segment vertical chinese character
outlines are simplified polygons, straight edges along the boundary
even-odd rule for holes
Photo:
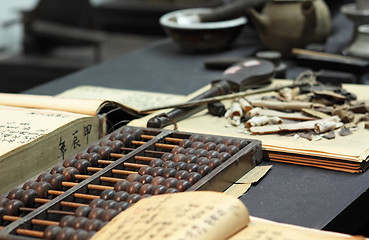
[[[92,127],[90,123],[89,125],[85,126],[84,127],[84,136],[86,136],[86,142],[88,145],[88,137],[91,132]]]
[[[77,134],[78,132],[78,130],[77,130],[72,134],[73,136],[73,149],[77,149],[76,148],[81,146],[80,141],[78,138]]]
[[[60,137],[59,146],[59,151],[60,149],[62,159],[64,160],[64,155],[67,150],[66,147],[65,140],[61,140],[63,139]]]

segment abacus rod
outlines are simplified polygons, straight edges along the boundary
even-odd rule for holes
[[[34,237],[39,238],[43,238],[44,233],[42,231],[38,231],[34,230],[24,229],[18,228],[17,230],[16,228],[16,233],[20,235],[25,235]],[[3,226],[0,226],[0,230],[4,228]]]
[[[178,143],[184,139],[179,138],[165,137],[165,139],[164,137],[165,141],[169,142]],[[155,138],[155,136],[149,135],[144,135],[144,134],[140,136],[143,139],[151,140],[151,139]]]
[[[55,221],[46,220],[38,219],[31,219],[31,223],[37,225],[47,226],[54,225],[59,225],[59,223]],[[8,215],[4,215],[3,218],[4,221],[16,221],[22,218],[22,217]]]
[[[68,207],[78,208],[80,206],[85,206],[89,204],[78,203],[62,201],[60,203],[61,206]],[[50,201],[51,201],[51,199],[35,198],[35,202],[44,204]]]
[[[47,213],[52,214],[68,215],[74,215],[74,213],[72,212],[57,210],[52,210],[51,209],[47,210]],[[25,211],[30,212],[31,212],[37,209],[37,208],[21,207],[20,206],[19,210],[25,212]]]

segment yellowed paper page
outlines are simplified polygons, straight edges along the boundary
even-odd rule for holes
[[[122,239],[131,240],[143,239],[162,240],[204,240],[225,239],[229,237],[234,233],[247,226],[249,219],[248,211],[242,202],[235,198],[221,193],[202,191],[196,192],[187,192],[154,196],[140,201],[120,214],[94,235],[92,239],[97,240],[101,239],[118,240]]]
[[[85,85],[87,86],[80,86],[66,91],[56,96],[60,97],[69,98],[92,99],[96,99],[114,101],[118,103],[122,104],[132,109],[138,110],[160,106],[166,103],[173,103],[181,101],[184,97],[184,96],[173,94],[160,93],[144,91],[139,91],[119,89],[91,86]]]
[[[90,116],[79,114],[50,110],[28,109],[0,106],[0,156],[2,156],[6,153],[12,150],[28,143],[57,129],[58,128],[74,120]]]
[[[0,105],[7,106],[19,107],[41,109],[50,109],[55,110],[66,111],[70,112],[90,115],[95,116],[99,108],[104,101],[100,100],[87,100],[71,98],[72,99],[53,97],[54,96],[34,95],[16,94],[4,93],[0,93]]]
[[[239,184],[234,184],[229,187],[229,188],[224,191],[224,195],[225,194],[238,198],[242,196],[251,186],[251,183],[241,183]]]
[[[271,240],[269,239],[278,240],[341,240],[354,239],[358,240],[365,239],[364,237],[360,236],[354,236],[332,232],[325,231],[285,224],[275,222],[263,219],[250,216],[250,222],[248,226],[227,240]]]

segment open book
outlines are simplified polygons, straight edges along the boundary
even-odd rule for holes
[[[301,240],[336,239],[365,239],[364,237],[358,236],[354,236],[302,227],[274,222],[250,216],[247,209],[243,203],[236,198],[222,193],[202,191],[195,192],[186,192],[180,193],[159,195],[141,200],[117,216],[93,236],[93,240],[104,239],[113,240],[118,239],[149,239],[184,240],[188,239],[195,240],[221,240],[225,239],[234,240],[256,240],[279,239]]]
[[[364,128],[364,122],[359,123],[353,134],[346,136],[339,136],[337,133],[335,139],[328,140],[323,138],[318,141],[311,141],[302,138],[296,139],[291,136],[284,136],[277,134],[273,134],[255,135],[240,128],[228,126],[230,125],[226,118],[212,116],[205,110],[204,110],[188,118],[177,123],[178,130],[183,131],[194,132],[254,139],[262,141],[262,146],[266,157],[271,160],[318,167],[355,173],[363,171],[368,167],[369,145],[369,130]],[[368,100],[367,94],[369,90],[369,86],[352,84],[344,84],[343,88],[350,92],[356,94],[358,100]],[[133,121],[129,125],[138,126],[146,126],[147,121],[157,114],[153,114]],[[288,84],[291,82],[284,80],[274,81],[274,84]],[[199,91],[186,98],[190,99],[199,93]],[[224,101],[226,106],[230,105],[232,101]],[[200,92],[205,90],[208,88],[203,88]],[[173,128],[172,125],[166,128]]]
[[[133,91],[83,86],[66,92],[57,97],[32,95],[12,94],[0,93],[0,166],[1,170],[0,179],[0,194],[5,192],[48,168],[65,159],[101,138],[116,122],[131,119],[138,116],[139,107],[154,106],[166,99],[177,99],[181,97],[175,95]],[[88,98],[89,95],[91,99],[79,99],[76,97],[83,97]],[[116,117],[115,121],[111,116]],[[118,100],[116,96],[121,96]]]

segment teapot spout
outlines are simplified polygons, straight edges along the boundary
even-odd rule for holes
[[[269,24],[268,19],[267,17],[262,15],[259,13],[253,8],[249,8],[247,11],[247,15],[251,20],[254,24],[256,28],[259,33],[264,33],[268,27]]]

